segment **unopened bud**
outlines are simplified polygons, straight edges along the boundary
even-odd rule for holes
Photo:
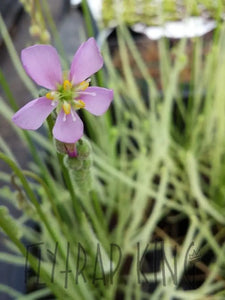
[[[41,34],[40,39],[42,42],[48,44],[50,42],[51,38],[50,33],[46,30],[44,30]]]
[[[92,179],[91,168],[92,164],[91,153],[91,147],[88,141],[84,139],[80,139],[77,143],[76,141],[76,146],[77,156],[75,157],[64,156],[64,163],[66,167],[70,170],[70,174],[74,184],[79,192],[84,193],[89,192],[92,188]]]
[[[41,30],[39,26],[35,24],[33,25],[29,28],[29,32],[31,36],[35,37],[39,37],[41,33]]]
[[[87,170],[91,168],[92,164],[92,159],[90,158],[86,158],[88,159],[83,160],[83,168]]]
[[[65,156],[64,159],[64,163],[66,167],[72,170],[78,170],[82,169],[83,165],[83,161],[78,159],[77,157],[73,157]]]
[[[88,141],[84,139],[80,139],[76,144],[77,154],[78,154],[78,158],[82,160],[87,159],[89,156],[91,151],[91,147],[89,142]]]

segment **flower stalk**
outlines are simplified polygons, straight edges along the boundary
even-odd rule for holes
[[[76,143],[75,149],[73,153],[72,152],[68,153],[68,155],[64,157],[64,163],[67,168],[68,168],[72,181],[73,182],[75,186],[75,190],[79,193],[85,194],[91,191],[92,187],[91,166],[92,166],[91,149],[89,142],[85,139],[83,138]],[[76,155],[73,154],[76,153]]]

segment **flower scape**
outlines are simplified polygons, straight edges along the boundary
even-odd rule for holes
[[[23,66],[29,76],[39,85],[49,90],[44,96],[33,100],[28,103],[15,113],[12,119],[15,124],[22,129],[33,130],[37,130],[44,122],[54,109],[56,109],[57,115],[56,121],[53,130],[53,136],[58,140],[65,143],[74,143],[82,137],[84,129],[82,121],[76,111],[83,108],[94,115],[99,116],[105,113],[109,107],[113,97],[113,90],[95,86],[90,86],[90,76],[103,67],[103,59],[94,38],[89,38],[86,42],[82,43],[75,54],[69,72],[63,72],[61,66],[59,57],[55,48],[50,45],[35,45],[22,50],[21,58]]]

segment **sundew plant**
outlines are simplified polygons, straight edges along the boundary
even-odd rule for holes
[[[205,45],[204,37],[182,38],[171,43],[165,37],[157,41],[158,72],[157,79],[152,73],[139,48],[137,39],[120,17],[115,28],[114,53],[111,48],[110,40],[105,40],[100,47],[96,42],[86,1],[81,2],[86,23],[87,35],[73,58],[65,56],[47,1],[34,1],[35,5],[31,6],[32,2],[23,0],[23,4],[31,19],[30,33],[33,38],[24,47],[21,58],[15,47],[2,17],[0,15],[0,31],[16,73],[30,93],[30,99],[21,109],[4,73],[0,71],[0,85],[3,92],[0,98],[0,114],[6,126],[16,133],[20,141],[29,152],[28,169],[22,169],[18,160],[17,146],[10,148],[7,139],[0,138],[0,154],[1,166],[8,166],[9,172],[0,171],[0,216],[1,238],[8,251],[0,252],[0,260],[9,263],[9,268],[22,267],[26,289],[23,293],[5,284],[0,284],[0,293],[7,293],[13,299],[71,299],[80,300],[93,299],[182,300],[225,299],[225,91],[224,87],[225,71],[225,30],[223,6],[218,4],[214,18],[216,25]],[[12,217],[8,206],[20,210],[19,218]],[[185,82],[181,79],[187,69],[189,75]],[[47,56],[49,64],[42,64]],[[164,10],[158,9],[159,18]],[[190,7],[186,14],[193,12]]]

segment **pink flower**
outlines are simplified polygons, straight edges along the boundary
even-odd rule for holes
[[[12,118],[13,122],[22,129],[35,130],[39,128],[48,116],[55,108],[58,114],[53,130],[53,134],[56,139],[65,143],[74,143],[82,137],[83,133],[83,124],[76,111],[82,108],[97,116],[101,115],[108,109],[113,97],[113,91],[105,88],[89,86],[90,81],[89,77],[103,67],[103,60],[94,38],[90,38],[80,46],[73,58],[70,70],[65,76],[62,71],[59,57],[55,48],[49,45],[35,45],[27,48],[22,51],[21,57],[24,68],[29,76],[39,85],[50,90],[44,96],[31,101],[21,108]]]

